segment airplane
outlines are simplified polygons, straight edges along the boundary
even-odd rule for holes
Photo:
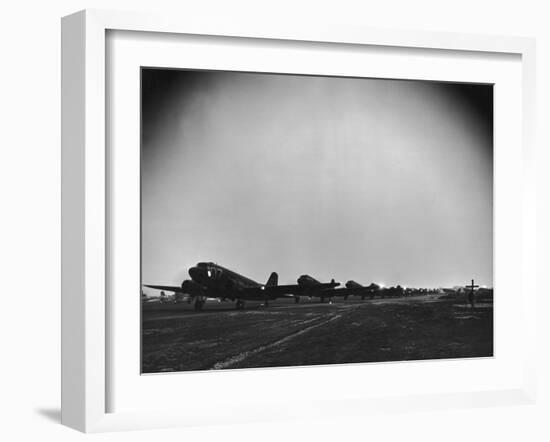
[[[188,296],[188,302],[194,301],[194,310],[201,310],[208,298],[217,299],[221,301],[236,301],[236,306],[238,310],[244,309],[245,301],[263,301],[265,306],[269,306],[269,301],[284,297],[295,297],[290,289],[297,286],[278,286],[278,274],[274,271],[264,285],[212,262],[201,262],[187,270],[192,280],[184,280],[181,286],[145,285],[146,287],[180,293]]]
[[[375,283],[371,283],[369,286],[365,286],[353,280],[348,280],[345,285],[345,288],[339,289],[338,288],[337,292],[341,292],[340,295],[344,296],[344,300],[347,300],[348,296],[352,295],[355,296],[360,296],[363,301],[368,294],[372,300],[374,297],[376,292],[380,292],[381,286]]]
[[[322,304],[326,298],[328,298],[330,303],[332,301],[332,297],[339,295],[337,290],[333,290],[341,284],[333,279],[328,283],[323,283],[308,275],[301,275],[297,280],[297,285],[278,286],[295,296],[295,302],[298,303],[301,296],[314,297],[319,297]]]

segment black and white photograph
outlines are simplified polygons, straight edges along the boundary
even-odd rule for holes
[[[493,85],[413,80],[153,68],[142,67],[141,74],[141,372],[145,374],[190,371],[493,357]]]
[[[2,190],[3,349],[1,441],[144,442],[158,436],[164,442],[399,441],[444,442],[548,442],[550,438],[550,360],[547,275],[550,264],[550,137],[550,31],[546,2],[463,1],[455,4],[430,0],[385,2],[289,0],[267,1],[52,1],[22,0],[3,4],[2,135]]]

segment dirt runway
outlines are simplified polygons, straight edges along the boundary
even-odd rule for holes
[[[231,303],[208,302],[202,312],[196,312],[187,304],[165,305],[144,305],[142,312],[142,373],[178,371],[347,363],[471,357],[488,357],[493,355],[493,302],[481,304],[474,309],[465,309],[461,301],[427,296],[410,298],[337,301],[331,304],[312,302],[297,304],[285,300],[277,301],[266,307],[251,303],[245,310],[236,311]]]

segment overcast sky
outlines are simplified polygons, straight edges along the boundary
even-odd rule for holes
[[[373,281],[391,285],[440,287],[467,284],[473,277],[479,284],[492,286],[493,91],[491,86],[409,81],[219,72],[142,70],[142,275],[144,284],[181,284],[189,268],[200,261],[213,261],[263,283],[272,271],[278,271],[280,283],[294,283],[299,275],[307,273],[325,282],[333,278],[343,283],[351,278],[366,285]]]

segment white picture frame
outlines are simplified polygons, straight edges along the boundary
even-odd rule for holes
[[[450,408],[507,404],[533,403],[536,393],[534,339],[527,339],[521,358],[522,376],[502,388],[482,389],[450,393],[444,391],[425,394],[350,397],[336,393],[325,398],[312,398],[307,411],[276,407],[260,409],[249,399],[234,406],[239,412],[226,417],[206,413],[199,408],[195,414],[156,407],[148,411],[109,411],[109,393],[113,386],[108,375],[112,357],[108,336],[111,312],[107,295],[109,255],[107,246],[110,232],[107,223],[111,201],[107,179],[107,95],[106,72],[107,54],[106,36],[109,31],[137,31],[179,35],[215,36],[228,39],[267,39],[292,43],[307,42],[314,44],[365,45],[383,48],[423,49],[473,53],[480,57],[486,54],[510,54],[521,58],[521,118],[515,122],[522,135],[518,152],[521,156],[522,166],[518,174],[522,186],[517,197],[521,199],[520,222],[511,229],[519,248],[516,264],[520,263],[518,286],[522,295],[518,302],[523,313],[519,319],[523,337],[534,337],[536,312],[535,249],[535,206],[534,149],[535,45],[533,39],[408,31],[393,31],[307,24],[299,27],[282,24],[236,21],[229,23],[216,23],[191,17],[170,17],[112,11],[86,10],[63,18],[62,25],[62,349],[62,424],[86,432],[208,424],[212,422],[241,422],[280,419],[299,416],[320,417],[335,413],[360,414],[383,410],[389,412],[414,409]],[[503,248],[495,247],[495,253],[505,253]],[[271,376],[281,373],[274,369]],[[344,370],[333,366],[330,370]]]

